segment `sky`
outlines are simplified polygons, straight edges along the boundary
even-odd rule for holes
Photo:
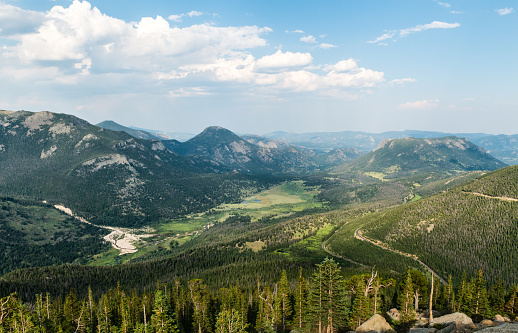
[[[239,133],[263,134],[275,131],[306,132],[429,130],[456,133],[478,132],[494,134],[518,134],[518,0],[443,0],[328,0],[324,1],[218,0],[161,1],[111,0],[0,0],[0,109],[11,110],[48,111],[71,114],[95,124],[104,120],[113,120],[123,125],[173,132],[199,133],[207,126],[218,125]]]

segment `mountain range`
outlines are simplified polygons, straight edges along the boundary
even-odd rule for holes
[[[282,148],[293,146],[305,150],[310,150],[316,153],[328,152],[337,149],[355,148],[362,153],[373,151],[383,141],[389,139],[399,139],[412,137],[417,138],[432,138],[454,136],[461,138],[465,138],[471,142],[485,149],[490,154],[509,165],[518,164],[518,134],[512,135],[495,135],[483,133],[452,133],[433,131],[403,130],[405,131],[392,131],[380,133],[372,133],[357,131],[300,133],[292,133],[279,131],[260,135],[239,135],[245,140],[260,147],[269,148]],[[195,135],[182,133],[163,133],[156,131],[162,141],[165,134],[174,139],[184,142],[190,139]],[[122,126],[117,124],[117,128],[130,134],[136,128]],[[155,131],[147,130],[152,137]],[[104,122],[97,125],[104,127]]]

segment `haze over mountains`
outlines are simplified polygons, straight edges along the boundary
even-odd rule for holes
[[[363,153],[369,152],[375,149],[383,140],[392,139],[399,139],[412,137],[417,138],[432,138],[454,136],[467,139],[471,142],[483,148],[490,154],[505,163],[511,165],[518,164],[518,134],[510,135],[501,134],[497,135],[481,133],[452,133],[428,131],[408,130],[403,131],[394,131],[379,133],[372,133],[356,131],[330,132],[290,133],[281,131],[269,133],[262,135],[240,135],[243,139],[251,143],[262,147],[271,148],[281,148],[291,146],[307,149],[317,152],[328,152],[334,149],[353,148]],[[184,133],[168,133],[177,136],[176,140],[184,142],[189,140],[196,135],[188,135]],[[122,126],[117,124],[117,130],[127,131],[131,136],[132,128]],[[104,127],[102,122],[98,126]],[[155,135],[149,132],[149,136]],[[110,128],[115,130],[115,126]]]

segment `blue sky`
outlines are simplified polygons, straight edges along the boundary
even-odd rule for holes
[[[110,119],[125,125],[169,131],[197,133],[207,126],[219,125],[240,133],[262,134],[277,130],[300,132],[359,130],[374,132],[411,129],[453,132],[518,133],[518,13],[518,1],[447,1],[421,0],[395,1],[351,0],[331,1],[139,1],[117,0],[90,1],[0,0],[0,109],[37,111],[42,110],[73,114],[94,123]]]

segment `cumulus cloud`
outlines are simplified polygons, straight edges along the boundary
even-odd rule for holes
[[[510,7],[505,7],[507,8],[497,9],[495,10],[498,14],[504,16],[502,15],[507,15],[513,13],[514,11],[514,9]]]
[[[297,30],[290,31],[288,30],[284,31],[287,33],[297,33],[304,34],[304,31],[302,30],[297,29]]]
[[[428,24],[419,25],[412,27],[399,30],[388,31],[376,39],[371,41],[367,41],[367,43],[372,43],[381,44],[380,42],[393,38],[397,37],[401,38],[413,33],[420,32],[432,29],[451,29],[459,27],[462,24],[458,23],[450,23],[438,21],[434,21]]]
[[[31,33],[37,30],[44,20],[45,16],[43,13],[22,9],[11,5],[0,3],[0,36],[6,36],[6,37],[28,33]]]
[[[256,91],[258,87],[269,95],[280,95],[284,92],[315,92],[320,95],[355,96],[363,94],[363,88],[373,87],[385,81],[383,72],[360,67],[354,59],[342,60],[330,65],[312,64],[314,60],[310,53],[282,51],[256,58],[252,53],[254,49],[267,46],[266,35],[271,32],[271,28],[254,26],[222,27],[206,24],[199,24],[183,27],[171,26],[170,21],[160,16],[142,18],[136,22],[128,22],[106,15],[86,1],[74,0],[68,7],[56,6],[44,13],[28,12],[14,6],[0,5],[14,15],[31,16],[29,25],[13,25],[8,21],[0,20],[1,30],[10,29],[9,36],[16,43],[1,50],[0,77],[4,82],[13,82],[21,87],[25,81],[47,87],[54,95],[63,90],[55,88],[67,85],[67,91],[74,91],[78,94],[95,91],[108,95],[125,94],[129,95],[154,94],[172,98],[206,96],[231,87],[243,92]],[[314,36],[308,35],[300,39],[323,49],[337,47],[331,44],[323,43],[316,44]],[[196,16],[198,12],[190,12],[183,16]]]
[[[301,36],[300,41],[307,43],[317,43],[317,42],[314,36],[310,35],[306,36],[302,37]]]
[[[187,13],[181,14],[174,14],[169,16],[168,19],[175,22],[182,22],[182,18],[187,16],[188,17],[194,17],[203,15],[203,13],[198,11],[192,11]]]
[[[309,65],[312,62],[313,58],[310,53],[301,53],[283,52],[279,50],[274,54],[265,56],[257,60],[255,64],[255,70],[272,70],[285,69],[293,67],[301,67]]]
[[[425,110],[434,108],[438,106],[438,104],[439,100],[420,100],[422,101],[409,102],[399,105],[398,109],[405,110]]]

